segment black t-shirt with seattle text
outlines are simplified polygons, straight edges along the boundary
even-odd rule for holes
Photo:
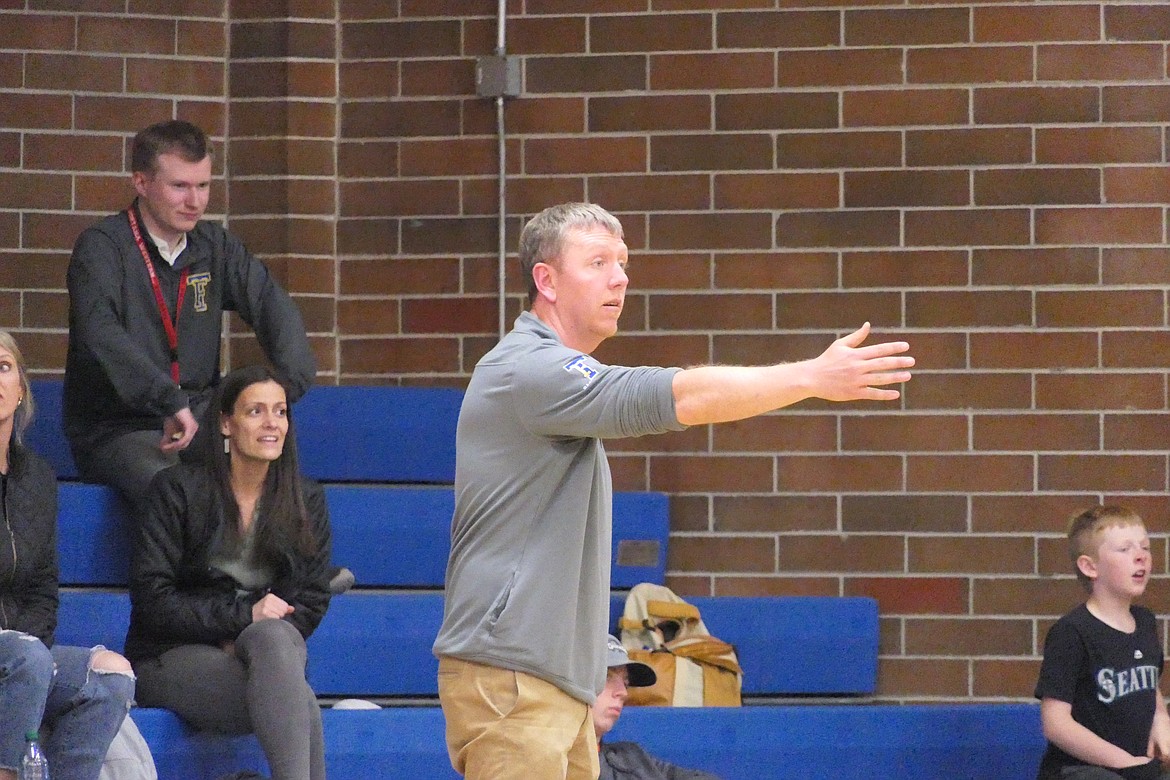
[[[1073,719],[1104,739],[1136,756],[1146,755],[1157,700],[1159,677],[1163,668],[1163,651],[1158,639],[1154,614],[1144,607],[1130,606],[1136,625],[1133,633],[1122,632],[1099,620],[1082,604],[1065,615],[1049,630],[1045,643],[1043,660],[1035,693],[1037,699],[1051,698],[1071,704]],[[1058,776],[1060,767],[1085,764],[1049,742],[1040,767],[1039,780]]]

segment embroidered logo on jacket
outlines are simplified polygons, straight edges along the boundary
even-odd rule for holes
[[[585,379],[587,383],[593,379],[598,373],[596,369],[587,364],[587,355],[580,355],[567,362],[563,367],[566,371],[580,373]]]
[[[211,280],[211,275],[209,271],[188,276],[187,283],[192,289],[194,295],[193,302],[194,311],[199,312],[206,312],[208,308],[206,292],[207,287]]]

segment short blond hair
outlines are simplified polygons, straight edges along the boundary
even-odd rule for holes
[[[1137,526],[1145,527],[1142,518],[1135,512],[1127,507],[1116,505],[1098,505],[1085,510],[1073,516],[1070,521],[1067,534],[1070,556],[1077,578],[1085,589],[1091,591],[1093,581],[1083,573],[1077,563],[1078,559],[1083,555],[1096,556],[1100,546],[1099,534],[1107,528]]]

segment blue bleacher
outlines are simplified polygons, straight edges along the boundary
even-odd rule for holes
[[[324,711],[327,762],[331,779],[456,778],[447,762],[441,713],[435,705],[437,663],[429,651],[442,615],[442,587],[453,504],[454,432],[461,393],[444,388],[318,387],[296,406],[301,460],[306,472],[324,483],[334,529],[334,560],[355,570],[359,587],[337,598],[309,642],[309,680],[324,699],[362,697],[393,705],[379,711]],[[627,710],[613,738],[638,740],[657,755],[680,764],[705,768],[725,778],[892,778],[915,780],[947,776],[993,780],[1032,778],[1043,745],[1034,704],[920,706],[874,705],[867,698],[877,690],[878,618],[876,601],[865,598],[693,598],[714,634],[736,645],[744,672],[744,708],[641,708]],[[108,488],[80,483],[59,426],[60,382],[42,380],[33,384],[41,412],[27,442],[51,461],[60,475],[60,545],[62,590],[57,640],[121,649],[130,611],[125,581],[129,557],[126,510]],[[240,768],[266,769],[255,738],[194,733],[166,710],[135,710],[134,717],[153,750],[162,780],[207,780]],[[621,492],[614,500],[614,588],[664,581],[670,508],[665,494]],[[374,425],[337,430],[335,420],[356,417]],[[624,593],[615,589],[610,607],[614,623],[624,604]],[[834,706],[796,703],[831,696]]]

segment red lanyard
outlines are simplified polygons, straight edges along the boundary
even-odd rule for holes
[[[189,271],[189,267],[183,269],[180,277],[176,311],[172,322],[168,307],[161,290],[161,286],[143,238],[132,206],[127,211],[130,227],[136,242],[144,260],[152,285],[156,301],[169,344],[171,363],[171,375],[174,382],[178,385],[180,373],[179,368],[177,327],[179,315],[182,309]]]

